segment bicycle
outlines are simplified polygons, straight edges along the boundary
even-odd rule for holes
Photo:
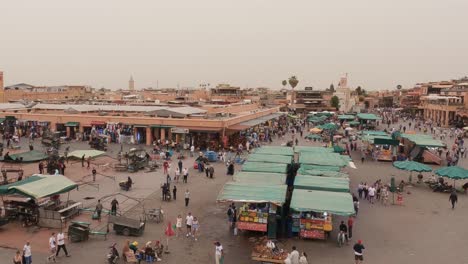
[[[337,240],[338,247],[342,247],[346,242],[346,234],[342,231],[341,231],[338,233]]]

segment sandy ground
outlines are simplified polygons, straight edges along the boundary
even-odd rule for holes
[[[355,224],[353,242],[361,238],[366,246],[365,255],[365,263],[468,263],[468,255],[464,253],[467,234],[463,227],[468,215],[468,198],[464,195],[459,195],[459,202],[455,210],[451,210],[447,194],[433,193],[426,185],[416,185],[408,189],[411,194],[404,194],[404,206],[372,204],[361,200],[360,212]],[[201,234],[197,242],[183,236],[170,238],[170,254],[164,255],[163,263],[214,263],[214,241],[219,240],[224,246],[226,253],[225,263],[254,263],[249,259],[251,247],[248,238],[258,235],[253,233],[245,233],[235,236],[229,230],[226,219],[226,205],[216,203],[216,198],[224,183],[232,178],[225,175],[225,166],[220,163],[215,164],[215,179],[209,179],[193,170],[193,159],[184,159],[184,165],[190,168],[189,184],[178,183],[178,201],[161,202],[159,186],[163,180],[162,170],[150,173],[136,173],[131,175],[136,183],[133,189],[126,194],[144,199],[145,208],[163,208],[167,220],[174,221],[178,213],[184,217],[189,211],[199,218]],[[15,248],[23,245],[26,240],[32,241],[34,263],[44,263],[47,251],[47,239],[52,230],[40,229],[24,229],[13,223],[0,228],[0,255],[1,263],[9,263]],[[288,249],[293,245],[309,254],[309,263],[353,263],[353,253],[351,245],[341,248],[337,247],[334,239],[321,241],[295,239],[281,239]],[[119,251],[127,238],[110,233],[106,242],[102,237],[93,237],[88,241],[80,243],[67,243],[72,258],[60,257],[58,261],[62,263],[105,263],[105,256],[111,243],[117,242]],[[389,183],[391,175],[395,175],[397,182],[408,179],[408,173],[393,168],[391,163],[367,161],[363,164],[358,161],[356,169],[347,168],[351,179],[351,188],[355,192],[358,182],[363,181],[371,183],[379,179]],[[99,173],[116,177],[116,181],[108,177],[98,176],[99,190],[94,186],[82,186],[78,192],[72,192],[71,198],[77,200],[87,197],[97,197],[118,192],[118,181],[126,178],[127,173],[116,173],[109,169],[102,172],[99,168]],[[143,236],[129,238],[142,244],[150,240],[165,240],[164,234],[165,224],[148,222]],[[91,179],[82,176],[89,175],[89,170],[81,168],[80,162],[69,166],[67,173],[72,179],[86,181]],[[121,196],[117,196],[123,210],[138,218],[139,208],[134,206],[138,203]],[[93,222],[93,229],[105,228],[105,221],[100,223],[90,220],[90,214],[84,213],[78,219]],[[191,196],[189,207],[184,207],[183,194],[186,188],[190,190]],[[113,157],[121,146],[113,145],[108,154]],[[93,207],[97,199],[84,201],[85,207]],[[83,148],[82,143],[71,143],[72,150]],[[311,145],[318,144],[301,140],[299,145]],[[361,155],[356,152],[351,155],[357,162]],[[30,170],[36,172],[38,164],[32,164]],[[340,222],[338,216],[335,220],[335,230]],[[109,209],[109,199],[103,205]],[[466,160],[462,160],[461,165],[466,167]],[[277,146],[282,142],[274,142]],[[336,236],[333,232],[332,238]]]

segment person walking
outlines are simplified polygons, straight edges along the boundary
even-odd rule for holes
[[[23,248],[24,264],[32,264],[32,255],[31,246],[29,241],[27,241]]]
[[[299,260],[299,264],[308,264],[307,255],[305,252],[302,252],[302,254]]]
[[[175,172],[174,180],[177,184],[182,170],[178,168],[176,168],[175,171]]]
[[[85,154],[83,154],[82,158],[81,156],[81,162],[83,168],[84,166],[85,158]]]
[[[458,197],[455,189],[453,189],[449,197],[449,201],[450,201],[452,205],[452,209],[456,208],[455,207],[456,202],[457,204],[458,198]]]
[[[191,145],[190,150],[190,157],[194,157],[194,153],[195,149],[194,145]]]
[[[215,263],[217,264],[221,264],[223,263],[224,253],[223,248],[220,242],[216,241],[218,242],[215,242]]]
[[[91,161],[91,156],[88,156],[87,160],[86,158],[87,165],[87,169],[91,168],[90,167]]]
[[[97,181],[96,180],[96,177],[97,171],[95,167],[94,167],[92,171],[93,182]]]
[[[70,255],[68,253],[67,249],[65,245],[65,237],[62,231],[60,231],[57,235],[57,241],[58,249],[57,247],[56,258],[62,248],[65,253],[66,257],[70,257]]]
[[[354,219],[353,216],[350,216],[348,219],[347,223],[348,227],[348,237],[351,241],[352,236],[352,232],[354,223]]]
[[[190,193],[188,189],[185,191],[185,206],[188,207],[190,198]]]
[[[176,232],[177,230],[176,234],[177,238],[181,233],[182,235],[182,218],[180,214],[177,216],[176,223]]]
[[[200,227],[199,222],[197,217],[194,217],[192,224],[192,237],[193,237],[195,241],[197,241],[197,237],[199,228]]]
[[[183,173],[183,183],[187,183],[188,181],[188,169],[186,168],[184,168]]]
[[[299,264],[299,261],[300,255],[295,246],[293,246],[292,249],[292,251],[290,255],[291,257],[291,264]]]
[[[355,258],[355,264],[359,264],[363,262],[364,258],[363,257],[363,250],[365,249],[364,245],[363,245],[361,240],[358,240],[356,244],[353,247]]]
[[[41,161],[38,166],[39,168],[39,173],[42,174],[44,173],[44,163]]]
[[[179,159],[178,163],[178,167],[179,171],[182,171],[183,167],[183,163],[181,159]]]
[[[114,198],[111,202],[111,215],[114,215],[115,216],[117,212],[118,206],[119,204],[116,198],[114,196]]]
[[[177,187],[174,185],[172,192],[173,192],[173,199],[176,200],[177,192]]]
[[[56,233],[52,232],[51,237],[49,239],[49,247],[51,255],[50,254],[47,258],[47,262],[50,262],[52,258],[53,262],[56,262],[56,254],[57,250],[56,245],[57,247],[56,242],[55,234]]]
[[[168,174],[168,170],[169,164],[167,160],[165,162],[164,160],[163,167],[163,172],[164,174]]]
[[[101,204],[101,200],[98,200],[98,202],[95,208],[96,216],[99,221],[101,220],[101,214],[103,209],[103,205]]]
[[[192,212],[188,212],[188,215],[186,217],[186,228],[187,234],[186,232],[186,237],[192,236],[192,226],[194,218],[192,214],[190,213]]]
[[[210,165],[209,170],[209,174],[211,179],[215,178],[214,177],[214,169],[213,165]]]

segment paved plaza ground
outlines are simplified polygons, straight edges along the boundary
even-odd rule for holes
[[[353,240],[362,239],[365,246],[365,263],[410,263],[414,264],[431,263],[468,263],[468,256],[465,252],[468,232],[464,227],[468,216],[468,198],[461,193],[456,209],[452,211],[447,194],[435,193],[424,184],[417,184],[407,189],[411,194],[404,194],[404,206],[390,205],[370,204],[362,199],[359,214],[355,223]],[[230,180],[232,176],[226,176],[226,169],[223,163],[215,163],[215,179],[209,179],[193,170],[194,158],[186,158],[183,165],[191,169],[188,184],[178,183],[178,201],[161,202],[160,184],[166,179],[161,170],[149,173],[141,172],[132,174],[124,173],[116,173],[111,169],[104,170],[98,169],[98,173],[110,176],[116,176],[116,180],[100,175],[97,179],[99,189],[95,186],[81,186],[79,191],[71,191],[71,199],[82,201],[84,197],[101,197],[105,195],[119,192],[118,182],[130,175],[136,183],[133,189],[125,194],[144,199],[145,208],[163,208],[167,220],[175,221],[177,214],[184,216],[190,211],[199,218],[201,235],[198,241],[183,237],[172,237],[169,242],[170,254],[164,255],[163,263],[214,263],[214,241],[219,241],[223,244],[226,254],[225,263],[254,263],[250,260],[251,246],[250,237],[258,235],[251,233],[241,233],[237,236],[233,236],[228,227],[226,216],[227,205],[216,203],[216,198],[224,183]],[[33,263],[45,263],[49,236],[52,230],[31,228],[25,229],[14,223],[0,227],[0,263],[10,263],[16,247],[22,247],[26,240],[32,241]],[[296,239],[280,239],[288,249],[293,245],[309,254],[309,263],[353,263],[353,251],[351,245],[340,248],[335,244],[336,232],[329,241],[317,241]],[[70,264],[89,263],[104,263],[109,244],[116,242],[120,252],[123,244],[128,238],[111,233],[105,242],[102,237],[94,237],[83,243],[67,243],[71,258],[60,257],[57,262]],[[397,182],[408,179],[408,173],[393,168],[391,163],[367,161],[361,164],[360,153],[355,152],[351,154],[358,169],[346,168],[351,180],[351,187],[354,193],[359,182],[373,183],[379,178],[385,183],[390,181],[391,174],[396,177]],[[164,231],[166,225],[149,222],[143,236],[129,238],[143,244],[150,240],[161,240],[165,243]],[[81,163],[75,163],[67,167],[66,175],[76,181],[86,182],[90,180],[90,170],[81,167]],[[124,212],[136,216],[138,212],[137,203],[122,196],[117,196]],[[105,219],[100,223],[91,220],[91,215],[84,213],[78,219],[93,222],[93,228],[105,228]],[[191,197],[189,207],[184,207],[183,194],[186,189],[190,189]],[[37,163],[26,166],[25,175],[37,171]],[[112,145],[108,155],[114,158],[121,145]],[[71,150],[87,148],[84,143],[70,143]],[[97,199],[83,200],[84,207],[93,207]],[[100,163],[113,162],[110,158],[105,157],[95,160]],[[319,145],[301,139],[299,145]],[[336,231],[340,218],[336,218],[334,222]],[[460,165],[466,167],[467,161],[462,159]],[[104,207],[108,209],[110,200],[105,201]],[[276,141],[272,145],[280,145],[282,141]],[[124,146],[125,151],[134,146]]]

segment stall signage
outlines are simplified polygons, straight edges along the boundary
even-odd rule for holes
[[[300,232],[300,236],[304,238],[322,239],[325,239],[325,233],[323,231],[319,230],[306,230],[302,229]]]
[[[178,128],[174,127],[172,128],[171,129],[171,133],[181,134],[185,134],[189,133],[189,129],[183,128]]]
[[[237,228],[241,230],[246,230],[255,231],[266,232],[267,230],[267,224],[256,223],[248,222],[237,222]]]

